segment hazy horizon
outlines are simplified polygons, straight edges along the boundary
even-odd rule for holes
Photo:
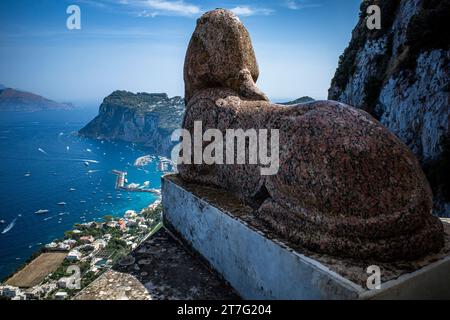
[[[344,3],[331,0],[263,1],[250,0],[233,2],[188,0],[184,1],[160,0],[98,0],[61,1],[47,0],[36,1],[26,0],[17,1],[8,0],[0,2],[0,83],[6,86],[35,93],[59,102],[72,102],[78,107],[97,107],[105,97],[115,90],[125,90],[133,92],[164,92],[171,96],[184,96],[183,67],[185,52],[197,19],[203,12],[218,7],[224,7],[235,11],[249,30],[260,68],[259,86],[272,100],[280,102],[307,96],[317,99],[325,99],[340,56],[351,38],[351,32],[358,19],[360,0],[349,0]],[[75,4],[81,7],[81,30],[70,30],[66,29],[67,6]]]

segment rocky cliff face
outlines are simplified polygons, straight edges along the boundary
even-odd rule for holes
[[[78,133],[84,136],[97,139],[114,140],[137,143],[145,146],[162,155],[169,155],[173,144],[171,141],[170,136],[175,129],[180,128],[184,113],[184,99],[180,97],[169,98],[166,94],[154,94],[142,93],[134,94],[130,92],[122,91],[116,91],[104,99],[99,111],[99,115]]]
[[[409,146],[421,162],[433,187],[436,214],[450,215],[450,154],[449,116],[450,112],[449,101],[450,44],[448,18],[450,14],[450,0],[364,0],[361,6],[360,19],[352,34],[352,40],[340,59],[339,65],[329,91],[329,99],[340,101],[368,111]],[[382,17],[382,30],[369,30],[366,26],[366,8],[374,3],[381,7]]]

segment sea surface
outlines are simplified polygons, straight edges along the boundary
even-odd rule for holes
[[[163,172],[159,171],[157,159],[143,168],[134,167],[134,160],[149,153],[133,144],[85,139],[77,135],[78,130],[86,124],[89,118],[85,114],[70,112],[56,114],[10,115],[0,114],[0,220],[5,220],[0,225],[0,280],[9,275],[43,245],[63,236],[65,231],[72,229],[74,224],[98,220],[106,215],[121,216],[129,209],[138,211],[155,201],[158,196],[148,193],[132,193],[115,191],[116,176],[111,172],[115,169],[128,172],[128,183],[143,184],[148,181],[151,188],[160,188],[160,178]],[[48,210],[48,213],[36,214],[38,210]]]

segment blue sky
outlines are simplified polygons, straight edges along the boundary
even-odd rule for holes
[[[0,82],[8,86],[38,93],[59,101],[70,101],[81,106],[97,106],[106,95],[117,89],[122,89],[137,92],[166,92],[170,95],[183,95],[184,89],[182,71],[185,52],[197,18],[204,12],[219,7],[233,9],[240,17],[250,32],[260,68],[259,87],[274,100],[286,100],[308,95],[318,99],[324,99],[340,55],[347,45],[351,37],[351,32],[357,20],[361,0],[280,0],[276,1],[148,0],[1,0],[0,5]],[[66,29],[67,7],[72,4],[80,5],[81,11],[81,30],[70,30]]]

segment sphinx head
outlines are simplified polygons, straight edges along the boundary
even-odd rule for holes
[[[244,99],[253,100],[268,100],[265,94],[260,91],[256,84],[259,74],[258,66],[248,31],[236,15],[230,11],[223,9],[218,9],[205,13],[197,22],[197,26],[192,36],[186,56],[184,69],[185,91],[186,104],[196,92],[205,89],[222,87],[234,90]]]

